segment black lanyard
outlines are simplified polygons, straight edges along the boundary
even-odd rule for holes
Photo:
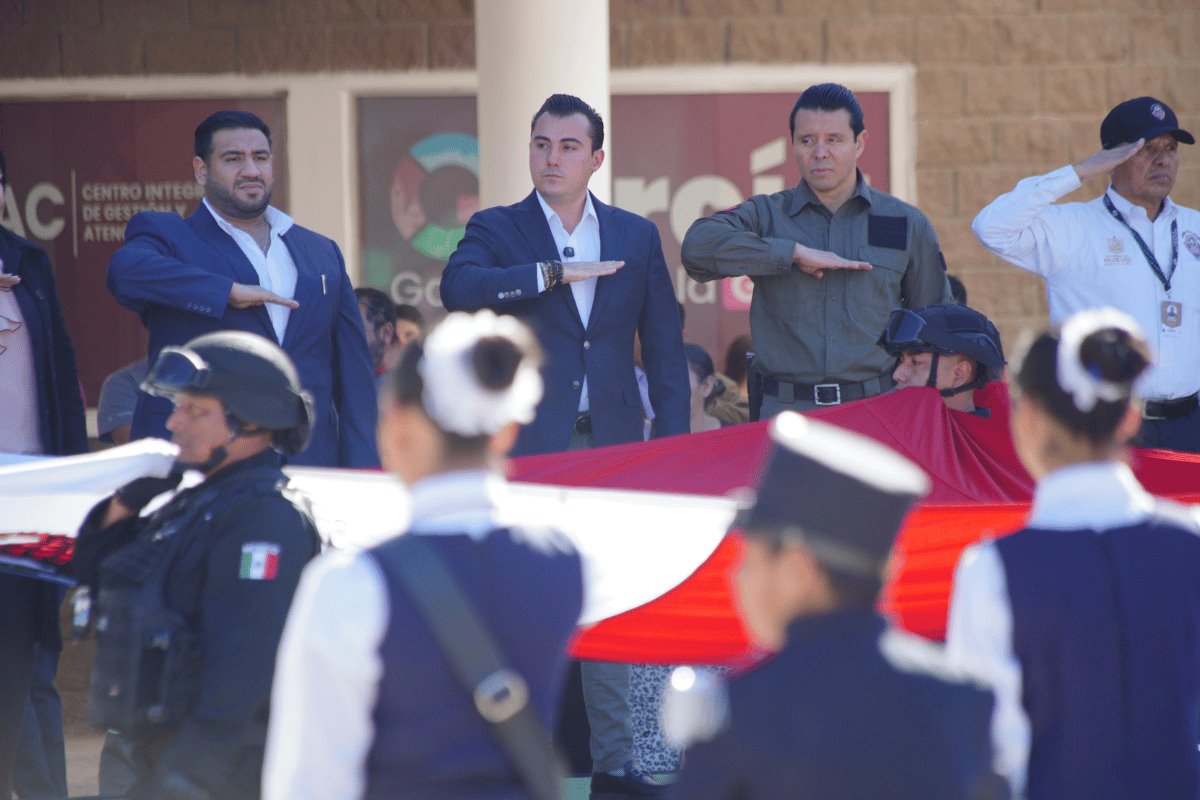
[[[1163,285],[1166,291],[1170,293],[1171,287],[1170,283],[1177,265],[1178,255],[1177,220],[1172,221],[1170,230],[1171,234],[1172,248],[1170,271],[1164,274],[1156,258],[1141,236],[1129,225],[1121,214],[1115,207],[1106,193],[1102,199],[1109,213],[1128,230],[1140,248],[1150,267]]]

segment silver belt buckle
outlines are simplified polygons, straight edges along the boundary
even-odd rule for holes
[[[511,669],[500,669],[482,679],[473,692],[474,702],[479,713],[491,723],[500,723],[509,719],[522,710],[528,702],[528,687],[523,677]]]
[[[1154,415],[1149,413],[1148,406],[1152,403],[1159,404],[1161,401],[1143,401],[1141,412],[1141,415],[1144,420],[1153,421],[1159,421],[1167,419],[1167,417],[1163,415]]]
[[[841,403],[840,388],[840,384],[834,383],[818,384],[814,386],[814,403],[819,406],[824,406],[837,405]],[[834,399],[830,401],[822,401],[821,396],[822,390],[832,389],[834,393]]]

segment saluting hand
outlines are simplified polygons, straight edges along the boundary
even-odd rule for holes
[[[797,243],[794,248],[793,261],[801,271],[818,279],[823,277],[825,270],[833,269],[852,270],[872,270],[872,265],[866,262],[848,260],[832,252],[814,249]]]
[[[1075,164],[1073,166],[1081,182],[1086,181],[1090,178],[1109,175],[1116,167],[1133,157],[1144,145],[1145,139],[1139,139],[1135,142],[1122,144],[1110,149],[1103,149]]]
[[[585,280],[595,277],[601,277],[613,274],[624,266],[625,261],[602,261],[598,262],[564,262],[562,282],[566,284]]]
[[[228,305],[234,308],[243,309],[253,306],[271,303],[282,305],[292,309],[298,308],[299,304],[295,301],[275,294],[260,286],[234,283],[231,289],[228,301]]]

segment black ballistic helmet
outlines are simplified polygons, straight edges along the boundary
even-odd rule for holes
[[[221,401],[236,430],[251,424],[272,431],[272,445],[285,454],[292,455],[302,451],[308,442],[313,421],[313,405],[311,395],[301,388],[296,370],[287,354],[275,344],[260,336],[240,331],[225,331],[199,336],[181,347],[163,347],[141,388],[152,395],[174,400],[181,393],[212,397]]]
[[[928,352],[940,355],[963,354],[978,364],[976,381],[978,386],[1001,378],[1006,363],[998,330],[983,314],[967,306],[951,303],[932,305],[919,310],[900,309],[893,311],[886,328],[877,343],[891,355],[896,357],[905,352]]]

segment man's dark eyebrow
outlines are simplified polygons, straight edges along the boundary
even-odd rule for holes
[[[222,150],[217,154],[220,158],[229,155],[239,155],[245,152],[235,147],[234,147],[233,147]],[[272,154],[270,148],[259,148],[251,151],[251,155],[258,155],[263,154],[268,155]]]
[[[565,142],[570,142],[578,144],[582,144],[582,141],[574,137],[564,137],[558,141]],[[551,138],[544,135],[535,135],[533,138],[534,141],[543,141],[550,142]]]

